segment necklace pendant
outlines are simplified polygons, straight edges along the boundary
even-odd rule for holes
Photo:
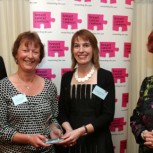
[[[21,79],[18,73],[17,72],[18,78],[19,81],[24,83],[23,87],[24,85],[24,89],[25,87],[28,91],[32,85],[33,82],[35,78],[35,74],[33,77],[30,81],[30,82],[29,86],[28,83],[27,83]]]
[[[31,88],[28,86],[25,87],[29,90]]]

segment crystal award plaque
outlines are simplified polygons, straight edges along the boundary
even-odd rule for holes
[[[44,142],[47,144],[52,144],[57,143],[62,141],[64,139],[61,139],[61,137],[63,133],[62,127],[57,123],[51,123],[49,126],[49,134],[48,141]]]

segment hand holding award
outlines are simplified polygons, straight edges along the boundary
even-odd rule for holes
[[[52,144],[57,143],[62,141],[64,139],[61,139],[62,134],[63,136],[63,131],[61,127],[58,123],[51,123],[49,126],[49,130],[50,132],[49,136],[48,141],[44,142],[47,144]]]

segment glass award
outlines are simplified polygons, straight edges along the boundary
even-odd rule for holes
[[[48,141],[44,142],[47,144],[52,144],[57,143],[62,141],[64,139],[61,139],[62,134],[63,136],[63,131],[61,126],[57,123],[52,123],[47,127],[49,128],[49,132]]]

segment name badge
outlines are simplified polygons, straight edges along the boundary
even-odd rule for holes
[[[26,95],[22,94],[19,94],[13,97],[12,98],[14,105],[16,106],[23,103],[28,101]]]
[[[92,92],[93,94],[104,100],[106,97],[108,93],[107,91],[100,87],[96,85],[93,91]]]

